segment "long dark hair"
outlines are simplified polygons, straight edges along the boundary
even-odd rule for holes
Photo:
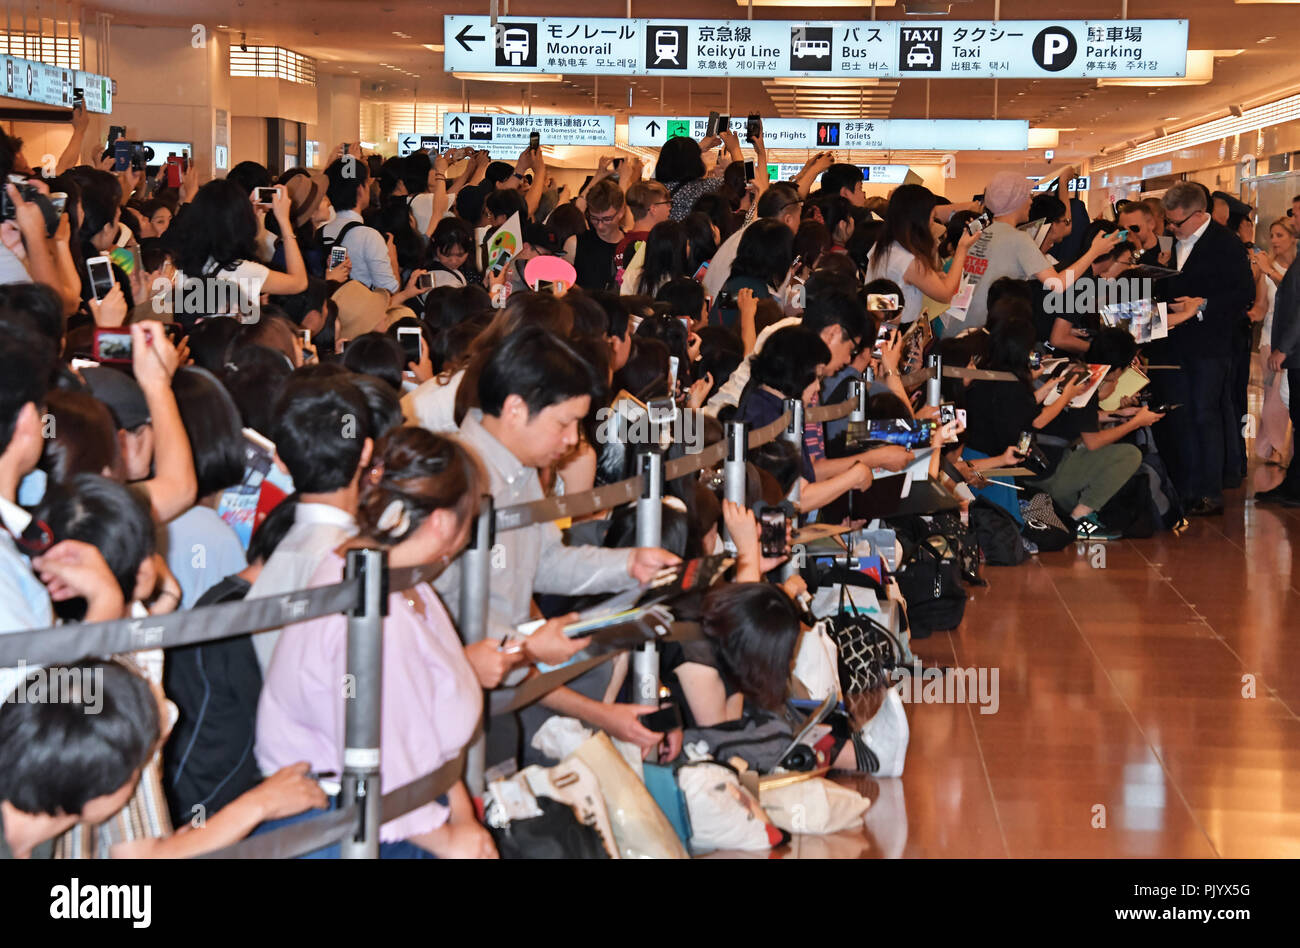
[[[909,252],[924,260],[927,266],[933,266],[936,244],[930,224],[937,197],[927,188],[913,183],[898,186],[890,196],[885,216],[885,223],[873,247],[873,253],[886,254],[892,243],[896,242]]]
[[[780,287],[787,275],[793,259],[794,235],[786,225],[779,220],[767,218],[758,218],[747,228],[741,238],[731,270],[731,277],[751,277],[763,280],[765,284],[774,288]]]
[[[662,282],[691,274],[686,273],[687,263],[687,232],[685,226],[680,222],[670,220],[657,223],[646,238],[643,269],[637,287],[637,293],[653,295]]]
[[[257,220],[248,196],[238,184],[227,179],[216,179],[200,187],[189,208],[169,228],[165,238],[173,249],[177,267],[190,277],[210,275],[205,269],[209,260],[214,262],[216,270],[231,270],[242,260],[257,260],[256,238],[258,230]]]
[[[704,633],[714,645],[723,670],[733,678],[747,702],[769,711],[779,708],[785,697],[795,649],[800,633],[800,619],[792,600],[779,588],[765,582],[727,584],[715,588],[704,598],[701,622]]]
[[[714,238],[713,223],[708,214],[702,211],[693,211],[683,220],[688,243],[687,263],[685,271],[685,276],[693,276],[705,262],[711,261],[717,250],[717,243]]]

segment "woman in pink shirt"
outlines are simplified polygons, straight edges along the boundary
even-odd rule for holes
[[[465,649],[443,604],[429,584],[391,593],[384,625],[381,748],[381,790],[386,793],[432,771],[457,756],[472,737],[482,711],[482,687],[495,685],[517,656],[503,656],[492,641]],[[406,427],[386,435],[376,447],[374,465],[363,478],[357,518],[360,534],[329,555],[311,581],[312,586],[337,583],[343,578],[347,549],[361,547],[387,547],[391,569],[453,559],[467,541],[484,478],[473,455],[456,442],[423,429]],[[341,772],[344,731],[343,683],[346,670],[346,618],[336,614],[284,628],[269,667],[258,707],[256,754],[264,773],[279,769],[278,761],[310,761],[313,770]],[[496,852],[488,832],[478,823],[468,791],[461,782],[443,798],[382,824],[380,831],[381,857],[495,858]],[[316,856],[337,854],[334,846]]]

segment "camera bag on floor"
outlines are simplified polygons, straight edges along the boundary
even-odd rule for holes
[[[891,521],[904,547],[904,553],[896,577],[901,592],[907,604],[907,615],[911,639],[923,639],[934,632],[954,629],[961,623],[966,603],[966,595],[961,576],[961,563],[958,553],[960,540],[940,532],[924,516]]]

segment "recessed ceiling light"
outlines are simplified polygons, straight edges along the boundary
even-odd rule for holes
[[[1270,42],[1276,39],[1278,37],[1270,35],[1257,40],[1257,44],[1262,44]]]

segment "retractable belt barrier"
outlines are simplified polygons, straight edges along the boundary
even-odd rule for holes
[[[244,633],[261,631],[351,610],[358,602],[360,586],[355,580],[285,594],[222,604],[145,618],[57,626],[20,633],[0,634],[0,667],[11,667],[21,661],[30,665],[75,662],[84,658],[156,648],[168,648],[225,638]]]
[[[384,589],[403,589],[436,576],[446,561],[389,571],[382,551],[358,550],[349,555],[349,578],[337,584],[138,619],[66,625],[0,635],[0,668],[71,663],[90,657],[193,644],[276,628],[341,613],[349,617],[349,674],[355,660],[377,686]],[[378,768],[377,722],[364,715],[346,724],[342,808],[241,841],[201,858],[294,858],[340,842],[344,857],[377,857],[379,826],[438,798],[467,774],[467,750],[436,770],[384,795],[377,802]],[[632,647],[642,651],[663,642],[697,640],[703,634],[698,624],[674,622],[664,635],[648,630],[640,646],[596,640],[567,664],[488,695],[487,714],[495,717],[521,708]],[[568,497],[553,498],[503,509],[495,514],[495,529],[505,531],[562,518],[580,516],[640,499],[647,484],[644,474]],[[729,457],[726,440],[663,465],[663,480],[673,480],[716,465]],[[781,437],[791,421],[790,407],[781,417],[765,427],[749,432],[742,445],[749,450]],[[846,417],[858,403],[852,400],[807,411],[807,419],[816,423]],[[380,582],[354,570],[367,557],[380,572]]]
[[[942,366],[942,377],[973,381],[977,380],[990,381],[1019,381],[1018,377],[1011,372],[951,366]],[[934,370],[928,367],[923,367],[903,377],[902,381],[905,388],[910,390],[933,378]]]

